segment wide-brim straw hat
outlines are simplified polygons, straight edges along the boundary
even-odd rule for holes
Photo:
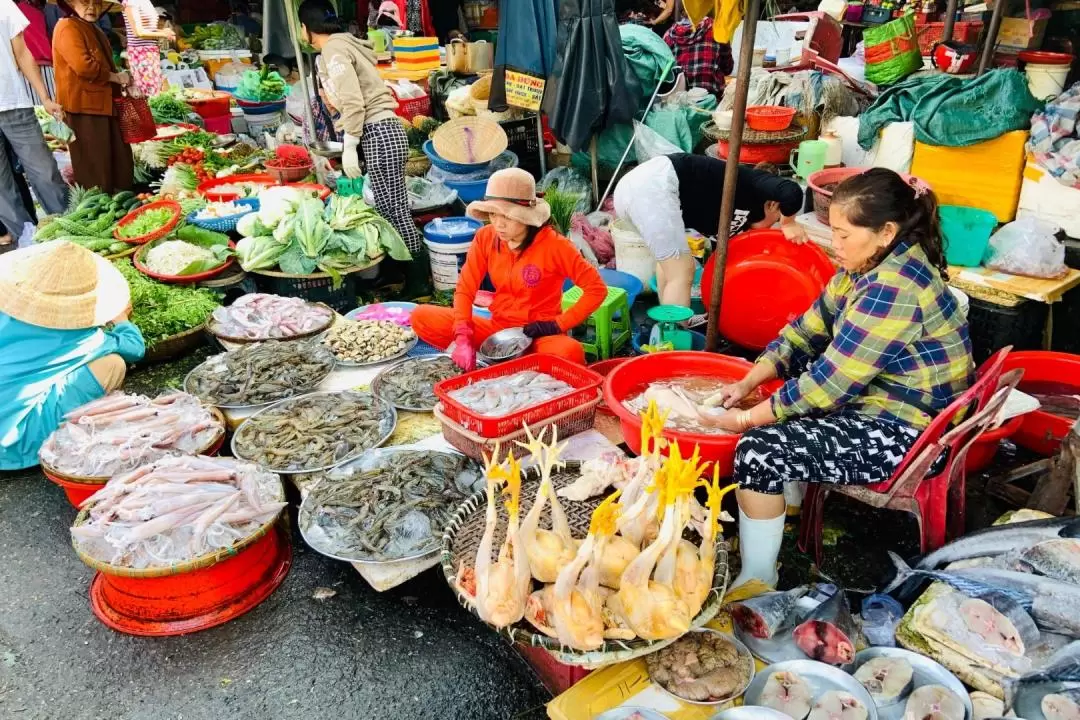
[[[60,239],[0,254],[0,311],[18,320],[35,326],[62,330],[85,329],[105,325],[126,310],[130,302],[130,290],[123,276],[109,261],[80,246]]]
[[[435,152],[442,158],[450,162],[461,164],[479,164],[491,161],[507,149],[508,141],[505,131],[497,122],[479,117],[464,116],[445,123],[432,133],[431,138]]]
[[[523,224],[535,227],[541,227],[549,220],[551,213],[550,207],[546,201],[536,197],[535,181],[531,174],[521,168],[509,168],[495,172],[490,177],[487,184],[484,200],[472,202],[466,209],[467,215],[487,223],[492,213],[503,215]]]

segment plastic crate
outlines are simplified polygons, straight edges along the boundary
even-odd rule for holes
[[[519,166],[528,171],[539,179],[540,171],[540,160],[543,150],[537,129],[537,118],[535,114],[520,120],[505,121],[499,123],[507,135],[508,142],[507,149],[515,153],[519,159]]]
[[[943,39],[944,23],[938,22],[929,23],[916,25],[916,31],[920,52],[924,56],[929,56],[932,52],[933,46]],[[965,44],[976,45],[984,24],[980,21],[961,21],[954,23],[953,40]]]
[[[437,404],[433,412],[436,418],[441,422],[444,439],[463,454],[481,462],[485,455],[492,456],[497,448],[501,458],[510,455],[520,459],[529,454],[527,450],[516,443],[526,441],[526,432],[524,426],[519,426],[518,430],[497,438],[485,438],[464,428],[446,417],[444,404]],[[536,437],[549,427],[555,427],[558,438],[562,439],[587,431],[593,427],[598,406],[601,401],[601,393],[596,389],[592,400],[580,406],[572,408],[558,415],[530,425],[530,431]]]
[[[187,222],[201,228],[217,232],[226,233],[234,231],[240,219],[253,212],[257,212],[260,208],[258,198],[247,198],[232,201],[236,204],[249,208],[241,213],[224,217],[208,219],[201,219],[197,217],[199,211],[194,211],[188,215]]]
[[[295,297],[314,302],[322,302],[340,313],[345,313],[357,306],[357,288],[358,280],[354,274],[341,275],[341,286],[334,288],[331,276],[322,273],[306,276],[292,276],[281,273],[262,271],[252,271],[256,287],[260,292],[287,297]]]
[[[1012,345],[1014,350],[1037,350],[1043,348],[1043,334],[1049,305],[1033,301],[1025,301],[1013,307],[999,305],[972,297],[969,302],[968,323],[973,349],[973,357],[977,365],[983,363],[995,352],[1003,347]]]
[[[578,408],[594,399],[597,390],[603,382],[603,376],[558,356],[542,354],[530,354],[522,357],[441,381],[435,385],[434,392],[442,403],[444,417],[483,438],[499,438],[521,430],[524,424],[538,424],[573,409]],[[512,375],[524,371],[533,371],[547,374],[572,386],[573,391],[548,401],[504,416],[492,417],[481,416],[450,397],[451,392],[479,381]]]

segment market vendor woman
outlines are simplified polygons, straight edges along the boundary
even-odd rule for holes
[[[534,340],[530,351],[561,356],[580,365],[586,361],[582,345],[565,334],[590,316],[606,298],[607,289],[597,270],[584,260],[576,248],[549,224],[550,208],[545,201],[536,197],[535,181],[527,171],[515,168],[498,171],[488,179],[485,199],[469,204],[467,214],[490,224],[477,231],[457,280],[453,309],[422,305],[412,313],[412,326],[419,338],[441,350],[454,343],[452,358],[463,370],[474,370],[477,350],[485,339],[501,329],[523,328],[525,334]],[[474,317],[472,311],[476,295],[486,275],[496,288],[489,319]],[[567,277],[584,291],[580,300],[564,312],[562,308],[563,285]]]
[[[833,246],[841,268],[812,307],[780,332],[745,378],[724,390],[729,408],[767,380],[782,378],[787,382],[769,398],[749,410],[724,412],[713,424],[742,435],[737,446],[733,476],[739,484],[741,573],[732,584],[733,588],[755,578],[775,587],[776,562],[783,535],[785,515],[784,482],[801,482],[863,485],[887,480],[936,414],[968,388],[974,375],[967,321],[946,284],[946,267],[934,193],[927,188],[915,189],[889,169],[874,169],[844,181],[834,192],[830,213]]]
[[[727,162],[706,156],[678,153],[654,158],[633,169],[620,180],[613,194],[616,214],[634,225],[657,260],[657,288],[661,304],[689,307],[693,282],[697,267],[686,238],[686,229],[693,229],[707,236],[716,236]],[[803,192],[798,183],[763,170],[740,166],[735,197],[735,209],[730,228],[731,235],[753,228],[766,228],[778,223],[788,239],[798,243],[807,241],[806,233],[794,220],[803,207]]]
[[[24,469],[38,464],[38,450],[46,438],[59,426],[65,413],[121,387],[128,363],[142,358],[146,348],[140,331],[127,320],[131,293],[122,275],[107,261],[82,247],[63,241],[52,241],[0,255],[0,334],[5,352],[0,353],[0,470]]]

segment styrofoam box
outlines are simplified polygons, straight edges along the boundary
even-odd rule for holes
[[[1080,190],[1062,184],[1040,167],[1029,157],[1024,169],[1018,208],[1018,216],[1030,215],[1052,222],[1062,228],[1067,235],[1073,238],[1080,238]]]

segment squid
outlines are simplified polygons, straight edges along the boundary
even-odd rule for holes
[[[567,445],[558,446],[557,430],[553,427],[551,444],[542,441],[546,431],[542,431],[538,437],[534,437],[526,426],[527,442],[517,444],[529,451],[536,461],[541,477],[541,483],[532,507],[522,522],[521,531],[524,548],[533,577],[543,583],[555,582],[561,569],[568,565],[575,558],[579,544],[574,538],[565,513],[554,492],[551,477],[553,471],[561,465],[558,457]],[[540,519],[544,508],[550,500],[552,530],[539,528]]]

